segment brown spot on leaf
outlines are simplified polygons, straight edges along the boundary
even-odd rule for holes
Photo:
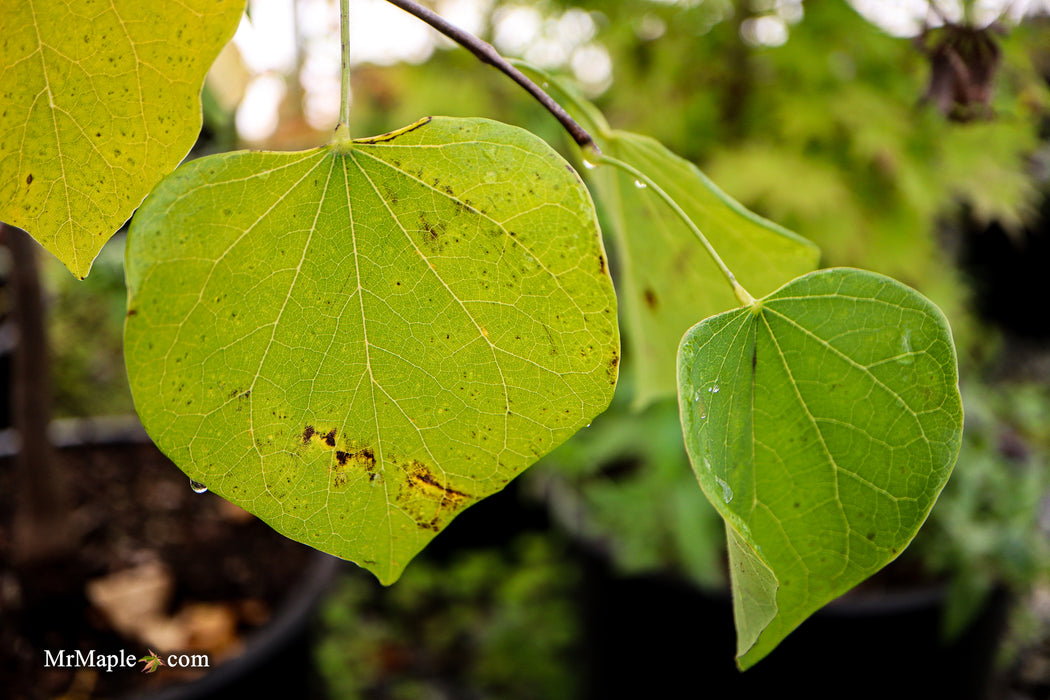
[[[466,494],[447,487],[440,483],[426,466],[416,461],[413,466],[413,470],[409,476],[410,483],[423,484],[438,490],[443,494],[441,498],[453,498],[458,499],[467,498]]]
[[[443,515],[461,510],[468,501],[473,500],[470,495],[449,487],[436,477],[428,466],[416,460],[402,466],[406,474],[405,487],[397,499],[404,504],[405,511],[412,517],[418,527],[436,532],[443,527]]]
[[[303,444],[308,444],[315,433],[315,428],[311,425],[307,425],[304,429],[302,436],[302,440]]]
[[[419,218],[421,228],[425,233],[426,240],[430,242],[434,242],[438,240],[440,236],[446,232],[446,226],[442,223],[433,224],[421,214]]]
[[[26,178],[26,182],[27,186],[32,184],[33,180],[34,179],[32,173],[28,174]]]
[[[659,301],[654,291],[650,288],[646,288],[643,293],[644,299],[646,304],[651,310],[655,311],[659,305]]]
[[[323,438],[325,443],[330,447],[335,447],[336,441],[337,430],[333,428]]]

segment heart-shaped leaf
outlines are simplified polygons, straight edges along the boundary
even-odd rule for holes
[[[151,2],[140,0],[19,0],[5,3],[0,16],[0,220],[26,230],[79,277],[85,277],[101,247],[130,216],[152,188],[184,158],[196,140],[201,124],[201,89],[207,69],[234,32],[243,11],[244,0],[181,0],[177,2]]]
[[[608,405],[615,385],[619,355],[615,302],[591,200],[575,171],[544,143],[526,131],[489,121],[434,118],[385,136],[299,153],[237,153],[204,158],[180,168],[149,197],[134,219],[127,247],[129,306],[125,340],[129,376],[138,411],[153,440],[190,476],[295,539],[361,564],[388,584],[432,537],[465,507],[501,489],[514,476],[577,431]]]
[[[915,536],[948,478],[960,447],[962,418],[955,353],[949,325],[937,307],[916,292],[891,279],[859,270],[833,269],[807,274],[752,305],[705,320],[686,333],[679,350],[679,403],[687,450],[702,489],[726,520],[738,641],[738,662],[743,669],[759,661],[810,614],[893,560]]]

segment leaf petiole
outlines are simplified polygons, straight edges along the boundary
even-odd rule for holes
[[[603,154],[592,148],[585,148],[583,155],[585,163],[590,167],[602,164],[606,164],[616,167],[633,176],[637,184],[652,190],[658,197],[666,203],[698,239],[729,283],[742,306],[753,306],[757,303],[754,298],[738,281],[707,238],[673,198],[646,174],[633,166],[616,158]]]
[[[344,149],[351,143],[349,131],[349,119],[351,99],[350,68],[349,4],[349,0],[340,0],[341,54],[341,97],[339,119],[333,135],[333,144]]]

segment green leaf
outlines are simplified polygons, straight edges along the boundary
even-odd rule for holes
[[[627,337],[634,361],[637,409],[676,392],[676,352],[681,336],[699,320],[739,306],[734,291],[689,227],[650,188],[642,187],[631,175],[607,166],[590,170],[586,177],[595,184],[595,195],[606,214],[619,261],[618,296],[624,311]],[[788,281],[817,268],[820,251],[813,243],[751,212],[724,193],[695,166],[651,138],[610,128],[599,111],[557,80],[522,65],[546,85],[548,89],[570,107],[574,117],[590,132],[604,154],[617,158],[650,177],[654,183],[672,197],[713,246],[743,287],[756,297],[770,293]]]
[[[4,4],[0,25],[0,220],[26,230],[82,279],[102,246],[129,217],[157,182],[175,168],[193,146],[201,126],[201,87],[209,66],[233,34],[243,11],[244,0],[181,0],[177,2],[145,2],[138,0],[21,0]]]
[[[961,445],[962,418],[955,352],[948,321],[930,301],[898,282],[875,273],[833,268],[800,277],[750,307],[733,310],[703,321],[685,334],[679,352],[679,403],[687,449],[702,489],[727,522],[739,663],[745,669],[761,659],[810,614],[893,560],[914,537],[948,478]]]
[[[628,339],[635,361],[638,406],[675,392],[675,353],[682,335],[699,320],[739,305],[731,286],[689,228],[649,188],[641,188],[629,174],[609,168],[598,168],[592,175],[597,188],[596,195],[607,211],[622,270],[619,300],[624,308]],[[623,161],[649,176],[660,188],[670,195],[710,241],[740,283],[755,296],[767,294],[790,280],[816,268],[820,251],[811,243],[747,210],[723,193],[693,165],[648,137],[618,131],[609,133],[601,142],[602,151]]]
[[[502,488],[509,480],[586,424],[610,403],[619,357],[616,309],[592,203],[578,175],[552,150],[529,132],[485,120],[433,118],[384,136],[300,153],[234,153],[199,159],[179,169],[149,197],[133,221],[127,252],[129,307],[125,338],[129,377],[138,412],[153,439],[193,479],[254,513],[288,536],[361,564],[387,583],[394,581],[411,558],[461,510]]]

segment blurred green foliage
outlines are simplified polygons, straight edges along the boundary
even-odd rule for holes
[[[536,465],[523,476],[544,498],[560,525],[590,547],[605,554],[624,574],[662,573],[687,578],[708,589],[722,589],[728,584],[724,560],[725,536],[721,518],[701,493],[684,449],[676,399],[656,402],[640,413],[632,409],[631,370],[622,366],[620,383],[612,405],[589,426]]]
[[[445,563],[425,555],[410,566],[395,587],[383,588],[358,571],[343,577],[322,610],[324,637],[317,650],[318,663],[330,697],[351,700],[358,698],[412,700],[441,697],[513,700],[568,700],[578,696],[579,660],[574,656],[578,635],[578,615],[574,594],[580,572],[553,538],[524,534],[503,548],[461,550]]]
[[[972,382],[963,386],[965,429],[958,464],[929,519],[904,556],[919,561],[933,577],[946,577],[949,584],[949,604],[945,623],[948,634],[961,631],[996,585],[1004,585],[1023,596],[1034,582],[1045,581],[1050,573],[1050,525],[1046,520],[1045,503],[1050,477],[1050,387],[1030,384],[993,387]]]
[[[38,255],[42,269],[42,280],[47,302],[47,326],[51,356],[53,417],[57,418],[132,414],[134,410],[123,362],[122,332],[126,309],[123,264],[124,233],[117,233],[103,248],[93,266],[91,275],[84,281],[77,280],[52,256]]]

